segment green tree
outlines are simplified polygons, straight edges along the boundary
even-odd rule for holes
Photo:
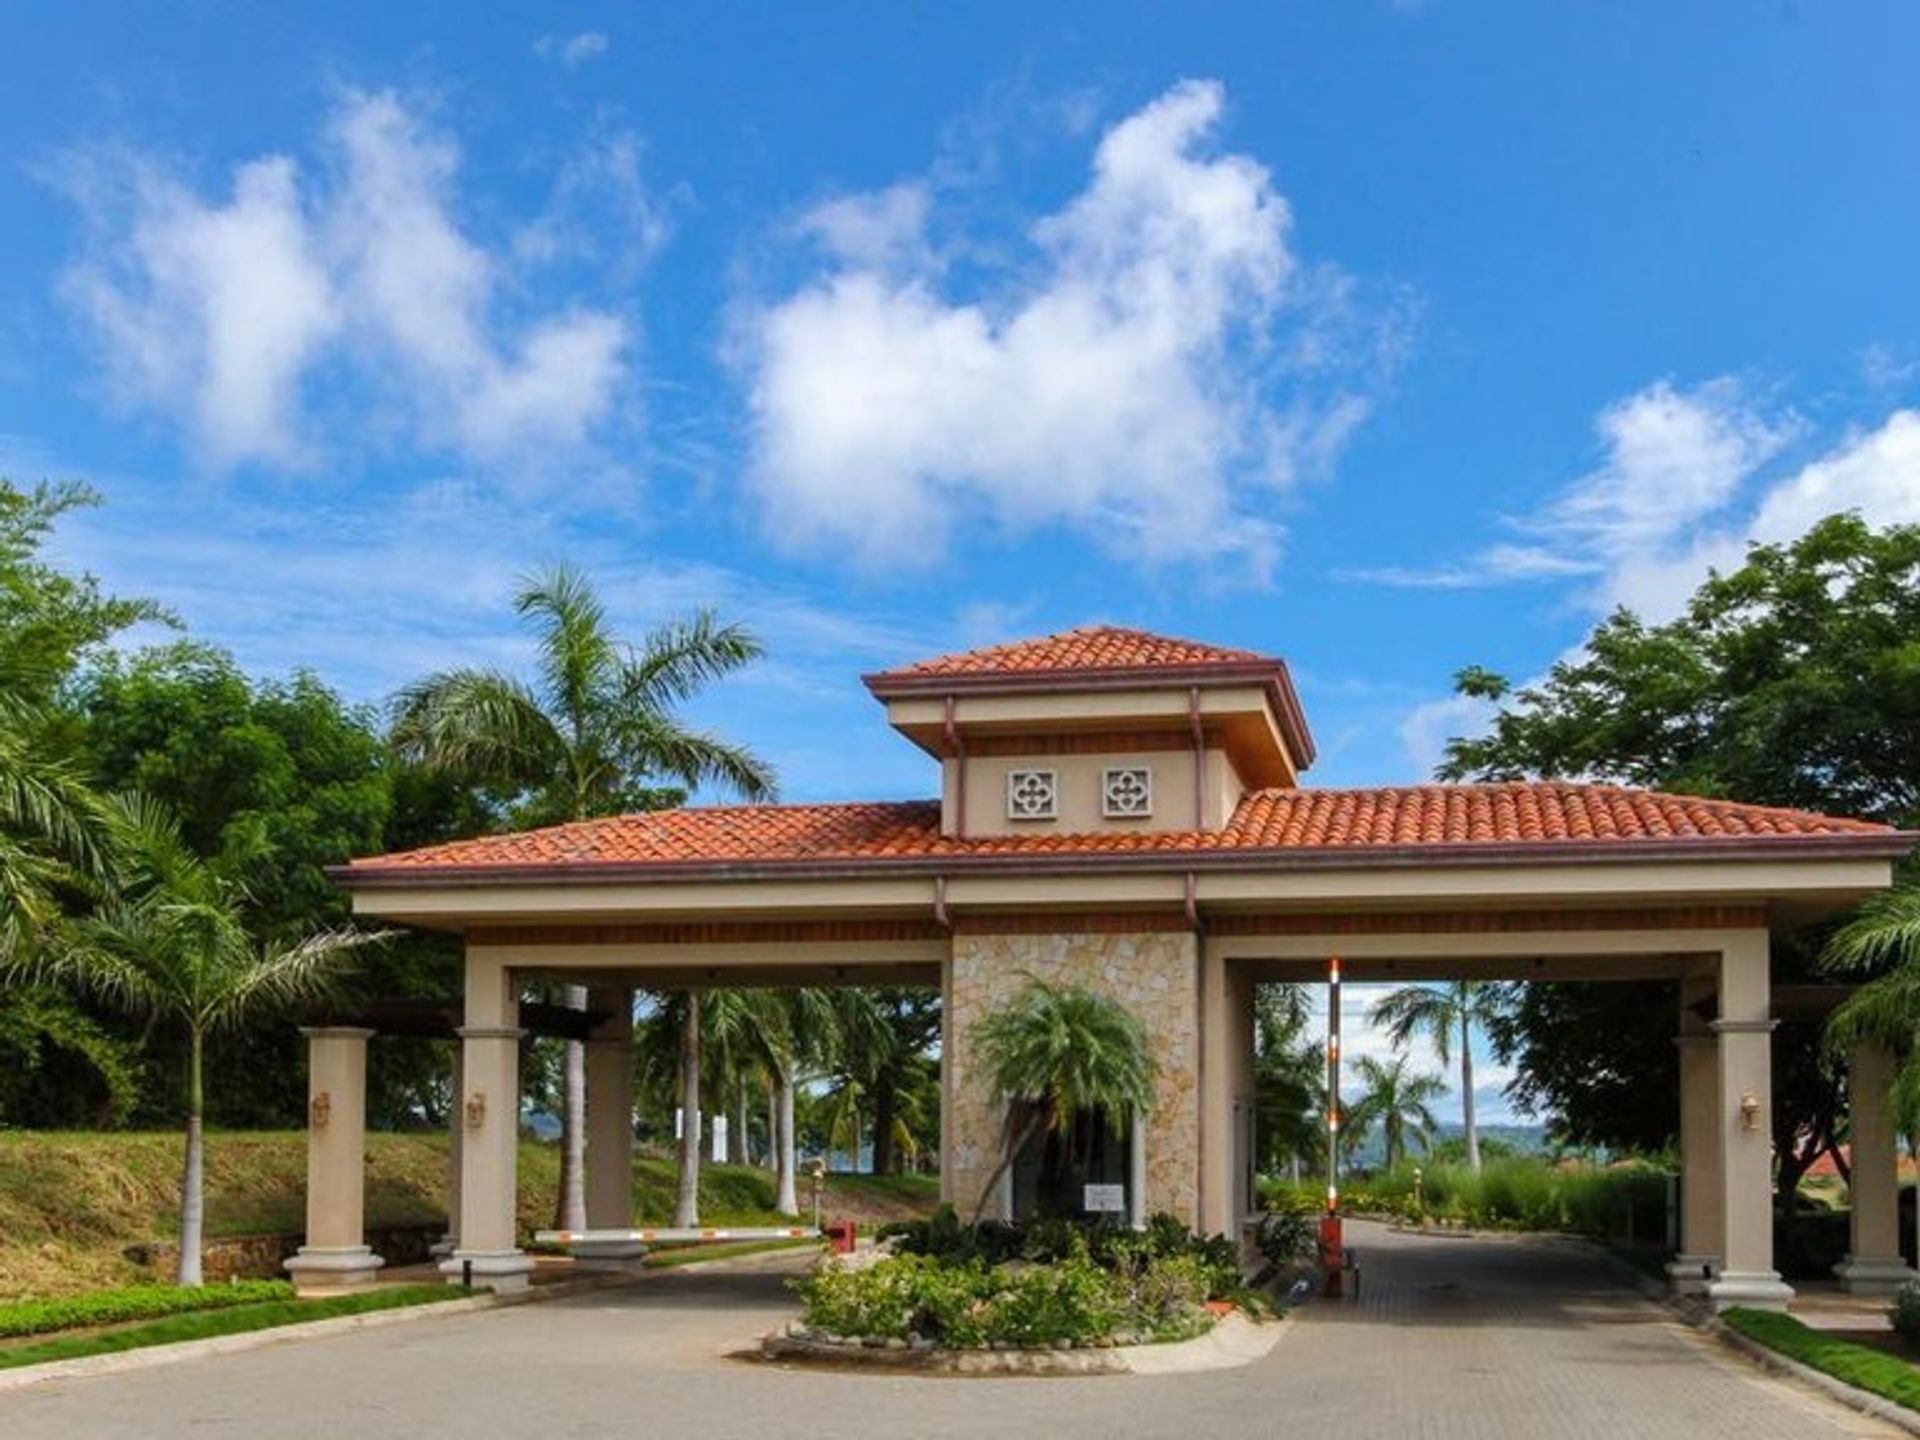
[[[1676,619],[1656,626],[1623,609],[1601,622],[1578,654],[1554,665],[1540,683],[1517,690],[1492,672],[1471,668],[1458,676],[1459,691],[1499,705],[1487,734],[1451,741],[1440,775],[1445,779],[1579,778],[1623,783],[1912,825],[1920,819],[1920,526],[1872,529],[1856,515],[1830,516],[1791,544],[1752,546],[1738,569],[1709,577]],[[1648,1149],[1669,1141],[1675,1128],[1671,993],[1603,985],[1529,984],[1510,1021],[1495,1029],[1497,1052],[1520,1066],[1515,1098],[1553,1111],[1561,1137],[1577,1143]],[[1838,1131],[1845,1089],[1812,1027],[1784,1028],[1775,1037],[1774,1133],[1783,1140],[1778,1178],[1783,1194]],[[1816,941],[1785,935],[1774,946],[1775,978],[1788,982],[1815,975]]]
[[[63,690],[76,668],[133,624],[171,621],[165,611],[149,603],[105,596],[92,576],[65,573],[40,558],[44,544],[65,515],[98,502],[95,493],[81,485],[41,485],[25,491],[0,479],[0,1117],[14,1123],[76,1123],[87,1119],[122,1120],[138,1098],[140,1069],[134,1044],[113,1034],[66,992],[28,982],[21,973],[45,934],[97,893],[108,862],[105,814],[83,761],[73,754]]]
[[[677,802],[689,789],[708,784],[752,800],[772,797],[777,785],[772,770],[752,752],[686,726],[677,710],[703,688],[761,656],[760,643],[742,626],[721,624],[708,612],[651,630],[636,649],[616,637],[592,584],[580,571],[563,566],[528,580],[515,595],[514,609],[533,626],[536,644],[535,676],[530,682],[497,670],[459,669],[434,674],[404,689],[396,699],[392,742],[402,757],[513,795],[513,819],[521,825],[574,821]],[[562,1228],[584,1229],[582,1126],[584,1066],[582,1047],[570,1042],[566,1054],[559,1223]],[[685,1087],[698,1102],[698,996],[690,997]],[[698,1166],[697,1140],[690,1113],[682,1166]],[[568,986],[567,1003],[582,1007],[585,994]],[[697,1174],[681,1182],[697,1194]]]
[[[1007,1106],[1001,1158],[984,1185],[973,1218],[977,1224],[1007,1172],[1030,1142],[1043,1135],[1063,1133],[1080,1113],[1095,1112],[1140,1123],[1152,1099],[1156,1064],[1143,1022],[1121,1004],[1076,985],[1054,985],[1030,976],[1023,988],[980,1019],[971,1032],[977,1063],[995,1103]]]
[[[382,937],[364,932],[328,929],[285,941],[257,942],[246,925],[247,896],[241,884],[188,848],[177,823],[159,803],[140,796],[112,800],[120,872],[117,892],[93,913],[71,924],[52,947],[47,973],[138,1014],[177,1027],[184,1037],[186,1081],[184,1091],[185,1148],[179,1236],[179,1284],[198,1285],[202,1279],[204,1052],[208,1035],[324,994],[357,949]]]
[[[1425,1149],[1437,1125],[1430,1103],[1447,1094],[1447,1085],[1436,1075],[1408,1074],[1409,1057],[1402,1055],[1387,1063],[1370,1056],[1360,1056],[1355,1070],[1363,1091],[1343,1118],[1343,1137],[1349,1146],[1358,1146],[1376,1127],[1381,1132],[1386,1170],[1393,1170],[1407,1154],[1407,1139],[1416,1139]]]
[[[1384,1027],[1393,1046],[1404,1048],[1417,1033],[1429,1036],[1442,1065],[1450,1064],[1457,1043],[1460,1060],[1460,1081],[1465,1149],[1468,1166],[1476,1172],[1482,1167],[1475,1111],[1472,1045],[1475,1030],[1490,1027],[1500,1019],[1507,1007],[1507,987],[1494,982],[1460,980],[1442,986],[1410,985],[1398,988],[1375,1003],[1370,1016],[1373,1023]]]
[[[1320,1162],[1326,1135],[1322,1101],[1325,1079],[1325,1054],[1322,1045],[1305,1033],[1311,1017],[1308,987],[1300,984],[1263,984],[1255,990],[1255,1061],[1256,1145],[1259,1167],[1268,1174],[1288,1167],[1297,1179],[1303,1166]]]

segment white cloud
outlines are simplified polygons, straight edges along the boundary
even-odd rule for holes
[[[826,255],[825,271],[785,298],[744,312],[737,358],[749,382],[753,432],[752,481],[771,533],[794,545],[834,549],[875,565],[925,560],[963,520],[984,519],[1017,531],[1061,521],[1088,529],[1113,546],[1153,559],[1237,553],[1260,565],[1272,557],[1278,529],[1255,502],[1303,473],[1324,471],[1365,410],[1357,396],[1298,385],[1283,405],[1262,391],[1279,369],[1299,380],[1305,367],[1285,352],[1280,316],[1306,313],[1325,287],[1301,283],[1287,203],[1255,160],[1210,149],[1225,99],[1218,84],[1186,82],[1111,128],[1099,142],[1087,188],[1029,230],[1035,261],[1007,291],[970,301],[947,298],[940,250],[929,230],[935,196],[921,183],[838,199],[813,209],[801,227]]]
[[[1920,524],[1920,410],[1896,409],[1879,427],[1846,437],[1824,454],[1782,475],[1756,481],[1763,466],[1800,427],[1791,417],[1765,420],[1747,406],[1733,382],[1719,381],[1684,394],[1658,384],[1604,411],[1598,425],[1609,449],[1607,463],[1518,527],[1539,538],[1532,545],[1487,550],[1457,566],[1418,572],[1370,572],[1365,578],[1394,583],[1448,586],[1531,579],[1573,580],[1582,609],[1594,617],[1624,605],[1654,624],[1674,618],[1710,572],[1737,568],[1751,543],[1791,543],[1829,515],[1853,510],[1873,525]],[[1418,704],[1404,718],[1399,732],[1412,769],[1430,775],[1451,736],[1478,733],[1495,711],[1484,702],[1456,696]]]
[[[566,36],[546,34],[533,43],[533,53],[540,58],[554,60],[567,68],[574,68],[606,53],[611,45],[609,39],[603,32],[588,31]]]
[[[1381,583],[1442,588],[1589,577],[1598,609],[1624,602],[1635,572],[1649,572],[1684,555],[1702,525],[1718,516],[1739,493],[1742,485],[1798,431],[1794,418],[1769,419],[1749,405],[1737,382],[1723,378],[1684,392],[1660,381],[1604,409],[1595,421],[1604,460],[1538,511],[1506,522],[1521,538],[1489,546],[1464,561],[1429,570],[1390,568],[1360,572],[1356,577]]]
[[[151,160],[125,154],[91,162],[68,187],[90,222],[90,247],[66,277],[66,291],[97,338],[114,392],[125,401],[181,420],[215,467],[310,458],[319,442],[302,395],[322,379],[357,385],[380,398],[429,444],[489,462],[577,449],[618,410],[632,337],[625,319],[608,311],[563,307],[513,326],[500,317],[501,262],[461,229],[454,186],[460,156],[452,142],[427,131],[391,93],[346,95],[325,127],[320,178],[303,181],[293,159],[276,154],[237,167],[230,198],[202,198]]]

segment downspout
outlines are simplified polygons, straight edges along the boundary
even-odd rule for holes
[[[1204,731],[1201,719],[1199,686],[1192,686],[1189,692],[1189,719],[1193,742],[1193,828],[1196,833],[1205,829],[1204,779],[1205,756]],[[1189,878],[1190,896],[1192,878],[1190,874]]]
[[[947,876],[934,876],[933,910],[935,922],[943,929],[950,932],[952,928],[951,918],[947,906]]]
[[[943,738],[949,756],[956,760],[955,785],[954,832],[957,839],[967,839],[967,755],[956,726],[956,698],[950,694],[944,697],[943,710]]]

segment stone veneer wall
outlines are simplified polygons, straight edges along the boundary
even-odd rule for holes
[[[1190,933],[956,934],[946,997],[943,1070],[947,1077],[945,1195],[968,1217],[1001,1154],[1003,1107],[992,1104],[984,1077],[971,1076],[971,1030],[981,1017],[1035,976],[1050,983],[1076,983],[1126,1004],[1147,1026],[1158,1062],[1155,1101],[1146,1131],[1147,1213],[1169,1212],[1190,1225],[1197,1223],[1199,1163],[1199,1034],[1196,941]]]

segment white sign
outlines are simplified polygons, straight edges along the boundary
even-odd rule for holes
[[[1123,1214],[1127,1211],[1126,1188],[1123,1184],[1088,1184],[1083,1187],[1083,1210],[1092,1213],[1106,1213]]]

